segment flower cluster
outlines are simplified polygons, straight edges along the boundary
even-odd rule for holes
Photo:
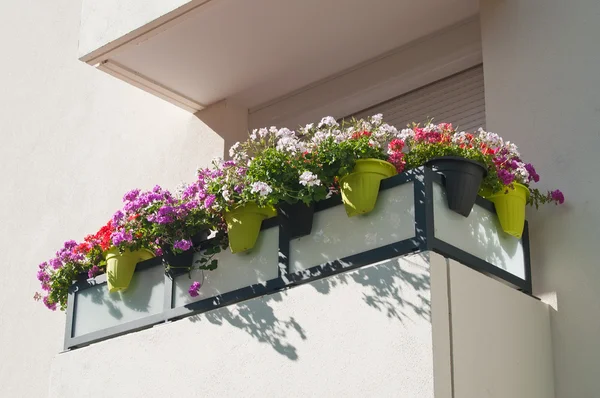
[[[531,183],[538,182],[540,178],[532,164],[523,161],[516,145],[509,141],[505,141],[497,134],[480,129],[472,133],[456,131],[451,124],[445,123],[436,124],[428,123],[423,127],[415,124],[401,131],[400,135],[408,147],[406,155],[409,169],[421,166],[433,158],[443,156],[458,156],[477,161],[485,165],[487,169],[487,175],[482,184],[482,193],[494,193],[506,189],[516,182],[529,188],[530,194],[529,203],[536,206],[543,203],[554,202],[561,205],[564,201],[564,197],[560,191],[542,193],[538,190],[530,187]]]
[[[480,162],[488,169],[482,185],[482,192],[495,193],[519,183],[529,188],[531,204],[564,203],[564,195],[559,190],[543,193],[528,186],[540,180],[534,166],[522,160],[517,147],[496,134],[480,129],[474,132],[457,131],[450,123],[413,124],[400,131],[384,122],[381,113],[365,119],[338,121],[330,116],[295,130],[272,127],[253,130],[246,141],[234,144],[229,151],[231,160],[214,159],[211,167],[199,169],[194,182],[182,186],[176,195],[158,186],[148,191],[133,189],[124,195],[122,208],[113,214],[107,224],[81,242],[67,241],[54,257],[38,266],[37,277],[45,294],[36,293],[35,298],[42,301],[49,309],[65,308],[68,288],[79,277],[93,277],[104,272],[106,267],[105,252],[114,248],[122,252],[127,250],[150,249],[157,255],[177,254],[194,249],[194,238],[210,230],[218,239],[213,247],[203,248],[203,257],[188,269],[213,270],[217,265],[214,256],[226,243],[225,213],[248,203],[254,203],[260,206],[274,206],[283,202],[291,203],[302,202],[308,204],[325,199],[339,192],[338,179],[353,171],[357,160],[371,158],[388,161],[400,172],[422,166],[435,157],[458,156]],[[203,282],[193,282],[189,289],[189,295],[196,296]]]

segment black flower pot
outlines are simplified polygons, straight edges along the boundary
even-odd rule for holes
[[[201,245],[203,242],[207,241],[209,236],[210,236],[211,232],[209,229],[205,229],[191,237],[191,239],[193,247],[197,247]]]
[[[475,161],[460,157],[447,156],[431,159],[425,165],[443,176],[443,182],[446,192],[448,207],[452,210],[468,218],[474,204],[483,179],[487,173],[485,165]]]
[[[182,253],[177,254],[172,251],[168,246],[162,247],[163,254],[162,258],[165,266],[170,267],[177,269],[184,269],[192,266],[194,254],[195,253],[194,249],[190,249]]]
[[[186,268],[192,266],[195,251],[194,248],[201,247],[204,242],[208,240],[210,233],[210,229],[205,229],[191,237],[190,239],[192,243],[192,248],[182,253],[177,254],[173,252],[171,248],[166,245],[161,247],[163,254],[163,263],[167,266],[175,268]]]
[[[291,239],[300,237],[310,235],[312,229],[314,212],[315,207],[314,202],[307,206],[302,202],[298,202],[294,204],[283,202],[277,205],[278,216],[282,227],[284,231]]]

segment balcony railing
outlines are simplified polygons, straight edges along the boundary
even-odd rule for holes
[[[421,168],[382,181],[376,209],[367,215],[348,218],[339,196],[317,203],[312,232],[307,236],[291,239],[277,217],[264,221],[256,247],[249,254],[233,254],[227,250],[218,254],[219,266],[215,271],[184,273],[166,272],[160,257],[138,263],[131,286],[124,292],[108,293],[105,275],[75,283],[69,293],[65,342],[65,349],[70,349],[232,304],[255,297],[272,293],[338,273],[416,252],[433,251],[506,283],[528,294],[532,292],[527,222],[521,240],[505,234],[500,227],[492,203],[479,196],[469,217],[462,217],[447,208],[441,177],[427,169]],[[193,280],[204,281],[198,297],[190,297],[187,290]]]

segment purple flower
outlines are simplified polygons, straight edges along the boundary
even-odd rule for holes
[[[184,240],[175,241],[173,247],[182,251],[184,251],[189,250],[192,246],[192,242],[189,240]]]
[[[132,233],[124,230],[120,230],[122,231],[117,231],[112,234],[111,237],[112,242],[114,246],[118,246],[124,242],[132,243],[133,239]]]
[[[77,242],[73,240],[69,240],[64,243],[64,249],[68,250],[72,249],[77,246]]]
[[[529,174],[531,180],[532,180],[535,182],[539,182],[540,178],[532,164],[528,163],[529,164],[525,164],[525,168]]]
[[[155,256],[162,256],[164,254],[162,249],[161,248],[157,248],[155,251]]]
[[[122,211],[118,210],[119,211],[115,212],[112,218],[112,220],[113,224],[117,225],[124,217],[124,213]]]
[[[62,263],[58,258],[54,258],[50,260],[49,259],[49,263],[52,268],[56,270],[57,269],[61,268],[63,264]]]
[[[94,265],[91,269],[88,270],[88,278],[93,278],[97,275],[99,274],[100,270],[98,266]]]
[[[214,203],[216,199],[216,196],[212,194],[210,195],[208,195],[204,201],[204,204],[205,208],[210,208]]]
[[[550,193],[551,199],[558,204],[563,204],[565,199],[563,193],[559,190],[555,190]]]
[[[514,176],[509,172],[503,169],[500,169],[498,172],[498,176],[501,182],[505,185],[510,185],[514,180]]]
[[[42,300],[44,304],[45,304],[47,308],[53,311],[55,311],[57,306],[56,303],[51,303],[49,300],[48,296],[44,296]]]
[[[198,292],[201,287],[201,283],[197,281],[194,281],[191,285],[188,290],[188,294],[189,292],[190,296],[195,297],[199,296],[199,292]]]
[[[139,189],[135,189],[126,193],[123,198],[123,202],[127,201],[131,201],[135,200],[138,196],[140,192],[140,190]]]
[[[242,190],[243,190],[243,186],[241,185],[236,185],[234,188],[234,190],[236,193],[241,194]]]
[[[40,269],[37,273],[37,279],[41,282],[46,282],[50,279],[49,275],[45,272],[45,270]]]

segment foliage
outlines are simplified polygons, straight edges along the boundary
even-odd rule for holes
[[[229,151],[231,160],[216,159],[209,168],[198,169],[195,181],[183,186],[176,195],[158,186],[148,191],[133,190],[125,194],[122,207],[95,235],[89,235],[80,243],[71,240],[66,242],[53,258],[39,265],[37,277],[46,296],[36,292],[35,299],[42,300],[49,309],[65,308],[69,288],[75,280],[104,273],[106,269],[105,252],[113,247],[123,250],[151,249],[156,255],[181,253],[196,249],[192,238],[209,230],[213,237],[211,246],[202,248],[200,258],[185,269],[214,270],[217,266],[215,255],[228,245],[224,213],[250,202],[263,206],[274,206],[281,202],[310,204],[337,194],[339,178],[352,172],[358,159],[374,158],[391,162],[398,172],[422,166],[432,159],[443,156],[458,156],[479,162],[487,168],[487,175],[482,184],[482,193],[493,193],[509,189],[515,182],[528,186],[530,193],[529,203],[536,206],[549,202],[564,203],[564,195],[559,191],[542,192],[529,186],[540,179],[532,164],[523,162],[516,146],[495,134],[481,129],[472,133],[456,131],[451,124],[413,124],[400,131],[384,122],[381,114],[366,119],[337,121],[329,116],[314,124],[310,124],[295,131],[273,127],[253,130],[245,142],[235,144]],[[194,280],[189,289],[190,295],[197,296],[202,283]]]

